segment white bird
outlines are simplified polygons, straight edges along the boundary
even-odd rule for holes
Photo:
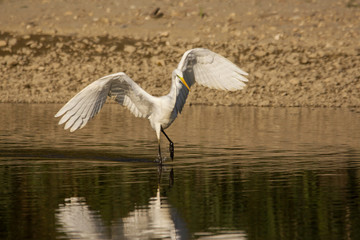
[[[121,72],[105,76],[93,82],[78,93],[61,108],[54,117],[61,117],[59,124],[66,123],[63,129],[68,129],[72,132],[85,126],[89,120],[93,118],[102,108],[106,100],[107,96],[115,97],[115,101],[126,107],[137,117],[148,118],[152,127],[156,133],[158,141],[158,159],[161,164],[162,160],[160,145],[160,136],[162,132],[168,140],[171,146],[169,146],[171,159],[173,159],[174,153],[174,147],[173,143],[163,130],[168,128],[176,118],[181,111],[185,103],[191,87],[195,82],[210,88],[232,91],[243,89],[247,80],[244,76],[249,75],[227,59],[207,49],[200,48],[197,48],[186,51],[183,55],[180,62],[177,67],[172,73],[172,83],[170,91],[167,95],[158,97],[152,96],[145,91],[127,75]]]

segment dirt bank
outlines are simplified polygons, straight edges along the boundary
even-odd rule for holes
[[[228,93],[195,86],[189,96],[188,104],[210,104],[256,106],[315,106],[338,107],[360,107],[360,9],[359,1],[294,1],[277,0],[265,1],[227,1],[226,5],[217,1],[182,1],[178,2],[164,1],[159,4],[158,1],[108,1],[104,2],[80,0],[73,3],[61,0],[47,1],[24,0],[15,2],[2,0],[0,6],[0,102],[64,102],[89,83],[107,74],[124,71],[151,94],[160,95],[168,93],[171,73],[186,50],[195,47],[206,47],[225,56],[249,73],[249,83],[243,91]]]

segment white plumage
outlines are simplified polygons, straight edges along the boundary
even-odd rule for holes
[[[170,154],[173,159],[173,144],[169,137],[165,134],[164,129],[170,126],[177,116],[181,112],[186,100],[191,87],[195,82],[207,87],[230,91],[235,91],[243,88],[248,80],[243,75],[249,75],[227,59],[207,49],[199,48],[195,48],[185,52],[178,66],[172,73],[172,84],[169,94],[159,97],[155,97],[147,93],[128,76],[125,73],[121,72],[105,76],[93,82],[77,94],[59,110],[55,117],[61,117],[59,124],[65,123],[64,129],[68,129],[72,132],[83,127],[99,112],[106,100],[107,96],[114,97],[116,101],[126,107],[137,117],[148,118],[152,127],[156,132],[159,145],[159,161],[162,162],[160,147],[160,133],[162,132],[166,136],[170,143]]]

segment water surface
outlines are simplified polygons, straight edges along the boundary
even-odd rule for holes
[[[194,106],[185,108],[183,113],[166,132],[175,144],[175,161],[168,160],[161,170],[153,161],[157,154],[157,142],[155,133],[146,120],[133,117],[129,112],[116,104],[106,105],[99,115],[84,128],[74,133],[65,132],[53,116],[61,105],[0,104],[0,131],[0,239],[215,239],[360,239],[360,114],[344,109],[264,108],[217,107]],[[165,137],[162,141],[163,154],[168,156],[168,144]]]

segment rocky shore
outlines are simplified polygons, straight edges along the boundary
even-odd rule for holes
[[[83,7],[86,11],[78,5],[72,8],[64,3],[66,7],[57,10],[55,5],[63,1],[19,1],[23,4],[6,1],[0,2],[0,21],[4,23],[0,27],[0,103],[64,103],[89,83],[105,75],[121,71],[125,72],[149,93],[156,95],[166,94],[170,86],[171,73],[186,50],[196,47],[208,48],[228,58],[249,74],[249,82],[244,90],[230,93],[206,88],[196,85],[192,89],[186,104],[259,106],[314,107],[360,107],[360,9],[355,1],[270,1],[273,5],[267,3],[257,4],[254,0],[241,15],[237,1],[230,1],[234,8],[228,7],[223,11],[217,11],[217,1],[210,1],[211,6],[201,7],[201,1],[195,1],[195,10],[186,6],[187,1],[180,2],[175,6],[170,2],[165,1],[156,13],[154,3],[142,6],[140,1],[135,1],[135,5],[128,5],[128,12],[117,19],[110,4],[99,9],[94,7],[95,1]],[[30,14],[20,17],[15,14],[16,10],[23,10],[20,6],[27,6],[26,10],[34,8],[38,5],[39,15]],[[45,24],[39,16],[50,18],[53,14],[59,14]],[[8,23],[1,11],[7,11],[7,17],[13,21]],[[96,17],[96,13],[104,11],[108,15]],[[89,14],[89,6],[94,8],[93,15]]]

